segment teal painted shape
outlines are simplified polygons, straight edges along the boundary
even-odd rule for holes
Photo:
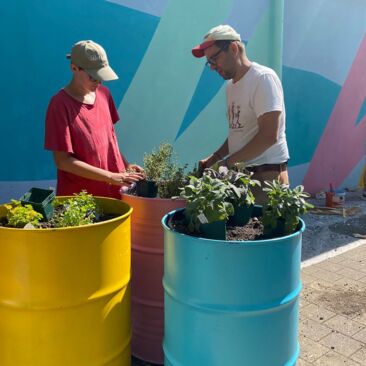
[[[176,140],[179,138],[195,119],[204,107],[208,106],[207,105],[218,92],[224,83],[224,79],[220,77],[217,73],[206,67],[204,70],[198,83],[191,101],[175,139]]]
[[[283,84],[286,108],[286,132],[290,155],[290,166],[294,166],[310,162],[325,128],[341,89],[339,85],[319,75],[309,72],[293,69],[289,67],[283,67]]]
[[[203,64],[199,62],[191,55],[191,48],[201,41],[203,36],[213,25],[222,23],[229,13],[232,0],[201,1],[191,0],[172,0],[168,4],[144,58],[119,108],[124,123],[117,127],[117,134],[123,144],[124,136],[128,136],[128,145],[122,145],[122,150],[130,161],[142,162],[143,154],[151,150],[163,141],[173,142],[184,118],[195,88],[202,74]]]
[[[283,38],[283,20],[284,0],[277,0],[275,1],[270,1],[266,10],[262,18],[259,22],[253,35],[248,42],[250,46],[247,50],[249,59],[274,69],[280,78],[282,73],[282,60]]]
[[[0,32],[7,35],[2,40],[2,44],[8,56],[0,58],[0,66],[2,70],[9,70],[2,75],[2,81],[6,88],[2,88],[1,96],[2,116],[0,139],[2,155],[2,168],[0,172],[0,181],[24,181],[52,179],[56,176],[52,154],[44,150],[44,119],[49,100],[59,89],[68,83],[71,73],[65,55],[76,41],[83,39],[92,39],[102,44],[107,51],[110,63],[121,79],[106,84],[110,89],[118,106],[134,75],[159,22],[159,18],[111,3],[98,0],[91,0],[87,2],[77,2],[73,0],[37,2],[31,4],[25,0],[8,3],[2,10],[2,21],[0,27]]]
[[[228,129],[228,124],[226,116],[225,88],[221,87],[213,99],[200,113],[174,144],[175,149],[177,152],[181,162],[188,163],[192,166],[198,162],[198,160],[208,156],[223,143],[227,135]]]
[[[365,98],[361,107],[357,118],[355,122],[355,125],[358,125],[361,121],[366,115],[366,98]]]

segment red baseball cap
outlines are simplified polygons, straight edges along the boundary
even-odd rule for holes
[[[204,50],[212,46],[216,42],[214,41],[222,40],[241,41],[240,34],[235,31],[231,26],[227,25],[220,25],[211,29],[204,37],[204,42],[196,46],[192,49],[192,53],[194,57],[200,58],[204,56]]]

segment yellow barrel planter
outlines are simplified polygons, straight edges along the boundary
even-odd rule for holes
[[[106,198],[96,198],[105,212],[120,214],[116,218],[103,222],[78,227],[51,229],[17,229],[0,227],[0,366],[123,366],[131,364],[130,347],[131,330],[130,323],[130,217],[133,209],[127,204],[118,200]],[[0,217],[5,215],[5,207],[0,205]]]

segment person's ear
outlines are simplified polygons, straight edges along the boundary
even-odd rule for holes
[[[78,71],[79,69],[77,66],[71,63],[70,66],[71,71],[74,72]]]
[[[231,52],[235,55],[239,52],[239,48],[238,47],[237,42],[231,42],[230,44],[230,48]]]

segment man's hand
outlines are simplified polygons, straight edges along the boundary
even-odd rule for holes
[[[216,163],[219,159],[217,155],[217,154],[214,153],[208,157],[199,161],[198,164],[198,168],[199,172],[203,172],[203,170],[210,167]]]

